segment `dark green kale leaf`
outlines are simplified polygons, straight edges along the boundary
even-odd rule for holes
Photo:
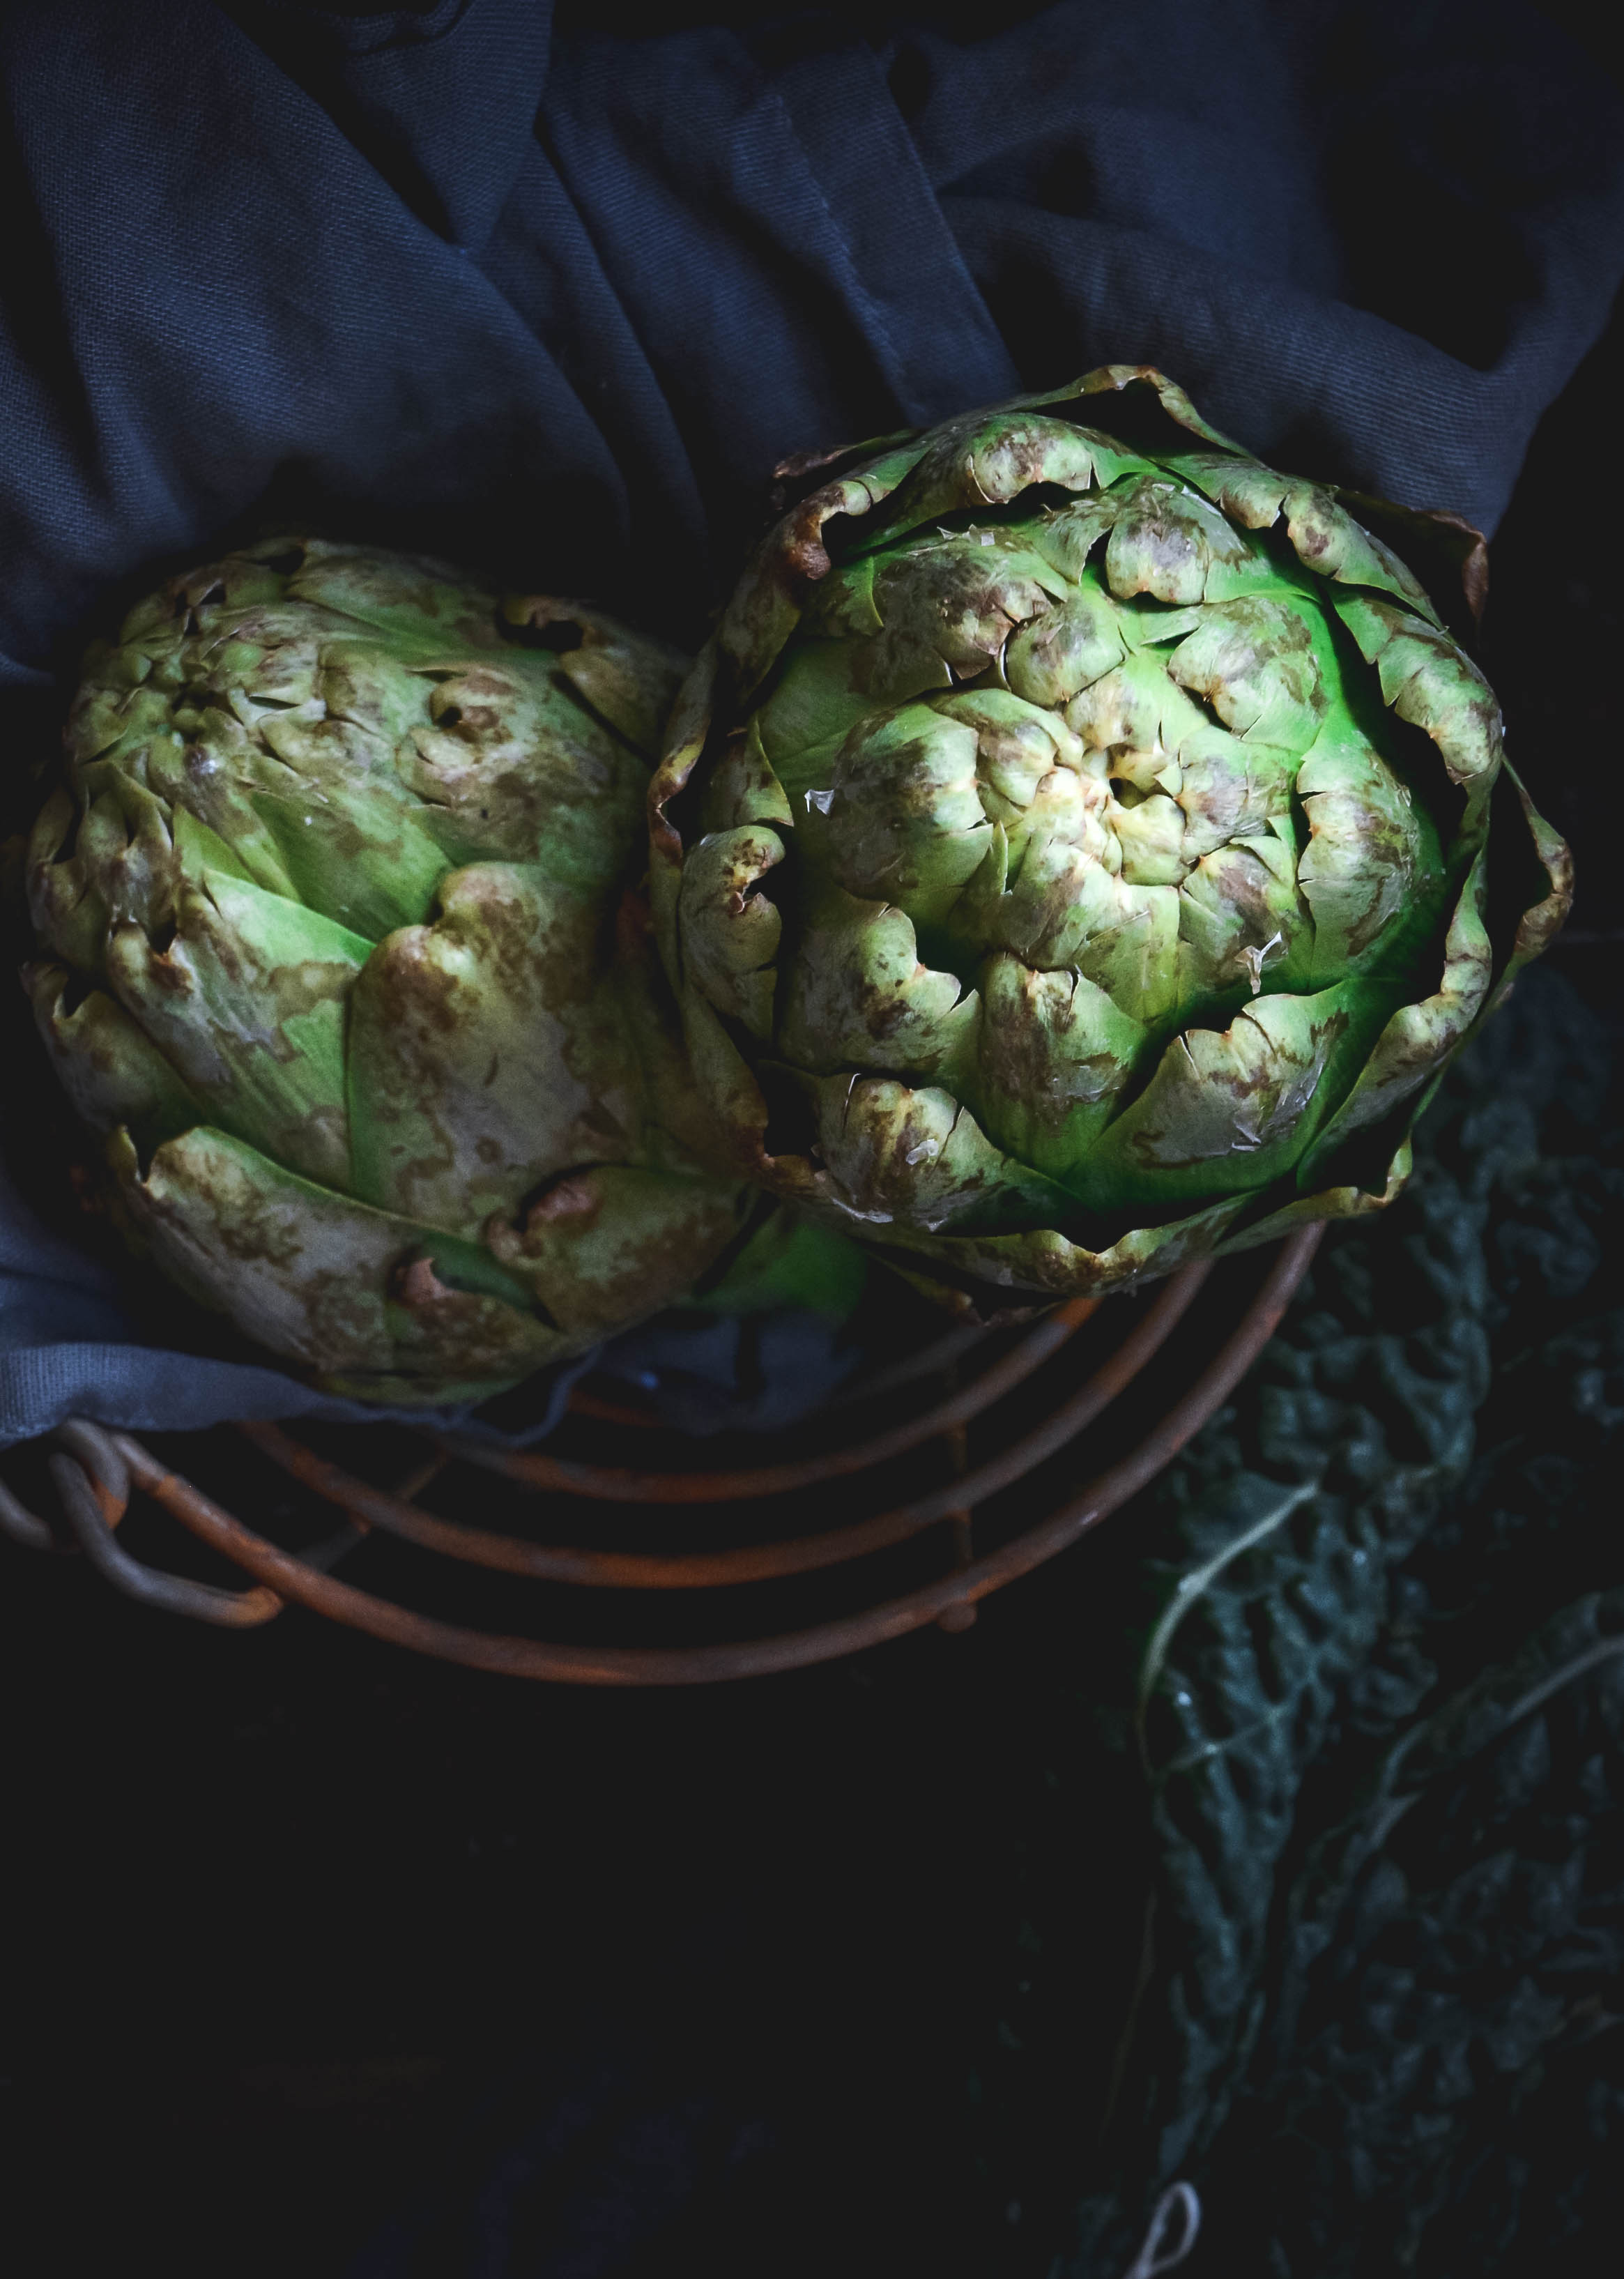
[[[1414,1187],[1383,1228],[1333,1235],[1260,1369],[1160,1487],[1149,1523],[1132,1737],[1145,1774],[1148,1853],[1140,1978],[1089,2191],[1055,2273],[1115,2279],[1174,2178],[1191,2179],[1209,2209],[1197,2261],[1316,2279],[1401,2267],[1485,2272],[1567,2206],[1581,2207],[1580,2155],[1624,2108],[1584,2054],[1612,2018],[1605,1977],[1623,1964],[1624,1863],[1613,1827],[1619,1731],[1624,1532],[1612,1515],[1624,1402],[1624,1165],[1609,1037],[1563,982],[1533,974],[1452,1077],[1422,1127]],[[1559,2184],[1512,2143],[1555,2098],[1573,2156]]]

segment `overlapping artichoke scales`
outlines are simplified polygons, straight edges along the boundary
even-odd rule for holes
[[[425,1400],[492,1390],[686,1292],[736,1231],[743,1202],[736,1185],[704,1168],[706,1136],[635,886],[649,761],[682,662],[580,605],[545,596],[499,597],[440,564],[312,541],[278,541],[178,580],[131,612],[117,645],[92,654],[68,723],[69,782],[39,817],[28,871],[42,960],[27,977],[45,1042],[80,1114],[105,1133],[126,1222],[173,1276],[263,1342],[350,1389]]]
[[[1287,1212],[1374,1208],[1399,1177],[1404,1116],[1478,1018],[1507,968],[1560,922],[1565,849],[1528,811],[1548,888],[1512,942],[1491,943],[1484,919],[1489,804],[1504,762],[1497,704],[1409,567],[1322,487],[1260,467],[1206,425],[1176,387],[1145,367],[1108,367],[1058,393],[896,440],[811,495],[769,537],[723,619],[716,654],[693,681],[653,794],[655,903],[701,1086],[754,1174],[959,1276],[1053,1292],[1133,1279]]]

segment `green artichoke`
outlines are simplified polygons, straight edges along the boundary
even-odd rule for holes
[[[173,582],[128,616],[117,645],[93,651],[67,726],[68,781],[40,815],[27,859],[32,917],[45,955],[24,974],[42,1037],[79,1113],[105,1134],[118,1216],[184,1288],[336,1391],[406,1402],[479,1398],[683,1295],[741,1230],[749,1200],[735,1178],[715,1172],[641,896],[644,798],[663,721],[685,661],[573,602],[509,602],[440,564],[328,543],[287,540],[242,551]]]
[[[679,702],[651,797],[655,917],[697,1078],[742,1173],[862,1234],[905,1270],[973,1295],[1092,1293],[1280,1233],[1296,1222],[1379,1209],[1406,1174],[1408,1129],[1432,1079],[1567,908],[1568,856],[1506,768],[1494,696],[1406,564],[1326,488],[1271,472],[1206,425],[1180,390],[1149,367],[1107,367],[1063,389],[862,449],[770,531]],[[1386,528],[1436,533],[1438,520],[1367,503]]]

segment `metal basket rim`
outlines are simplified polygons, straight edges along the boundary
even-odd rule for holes
[[[954,1482],[918,1528],[952,1521],[959,1541],[960,1562],[938,1578],[854,1613],[758,1638],[671,1646],[570,1646],[470,1627],[413,1611],[336,1577],[327,1568],[367,1531],[366,1513],[346,1505],[347,1528],[315,1551],[295,1555],[257,1532],[161,1461],[134,1435],[80,1424],[64,1430],[69,1453],[50,1459],[71,1525],[95,1563],[134,1597],[241,1628],[266,1620],[288,1601],[383,1640],[473,1669],[535,1680],[621,1686],[686,1685],[768,1676],[845,1656],[931,1624],[961,1630],[973,1621],[978,1600],[1050,1560],[1139,1492],[1214,1414],[1262,1351],[1308,1268],[1324,1228],[1311,1223],[1286,1239],[1259,1290],[1193,1381],[1138,1445],[1043,1516],[988,1553],[970,1554],[968,1496],[979,1475]],[[235,1593],[157,1574],[128,1558],[112,1535],[132,1485],[140,1487],[204,1544],[246,1573],[255,1587]],[[1141,1342],[1161,1310],[1164,1337],[1196,1293],[1206,1263],[1176,1276],[1116,1354]],[[1082,1428],[1052,1436],[1051,1454]],[[624,1577],[627,1587],[649,1587],[648,1577]],[[855,1559],[881,1546],[866,1543],[851,1552]],[[262,1446],[267,1427],[247,1428]],[[601,1584],[601,1575],[563,1577]],[[1087,1386],[1061,1409],[1076,1408]]]

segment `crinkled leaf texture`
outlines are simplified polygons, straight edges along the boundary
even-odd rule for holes
[[[997,1303],[1118,1288],[1278,1236],[1303,1220],[1357,1216],[1386,1208],[1408,1173],[1407,1130],[1444,1068],[1567,909],[1568,857],[1506,769],[1495,695],[1408,565],[1329,489],[1262,468],[1206,425],[1177,386],[1149,367],[1107,366],[1053,394],[978,411],[854,455],[769,532],[677,707],[651,798],[653,900],[698,1082],[743,1172],[886,1252],[901,1270]],[[1375,518],[1411,541],[1427,518],[1383,510]]]
[[[1120,1664],[1125,1761],[1139,1764],[1146,1820],[1122,1854],[1144,1878],[1143,1964],[1090,2191],[1056,2231],[1055,2279],[1088,2279],[1127,2267],[1160,2191],[1181,2176],[1201,2193],[1211,2252],[1229,2267],[1298,2279],[1521,2271],[1597,2221],[1624,2126],[1617,1991],[1624,1954],[1624,1571],[1616,1546],[1616,1478],[1624,1411],[1624,1102],[1605,1033],[1560,982],[1536,974],[1447,1082],[1421,1132],[1413,1186],[1386,1224],[1332,1239],[1260,1369],[1158,1491],[1136,1667]],[[1004,2046],[985,2058],[982,2108],[999,2110],[1000,2190],[1055,2208],[1058,2191],[1019,2148],[1037,2086],[1033,2057]],[[1064,1981],[1065,1928],[1054,1891],[1032,1894],[1018,1963],[1030,2017]],[[1060,1778],[1048,1809],[1091,1810]],[[1096,1671],[1072,1684],[1097,1704],[1111,1690]]]
[[[714,1165],[641,896],[644,797],[658,736],[686,661],[575,601],[497,595],[447,564],[329,541],[279,538],[177,578],[128,613],[117,642],[92,648],[66,725],[67,779],[38,817],[26,869],[40,957],[25,977],[45,1047],[79,1115],[103,1137],[115,1216],[138,1247],[191,1295],[335,1393],[400,1405],[477,1400],[686,1295],[742,1232],[747,1203],[739,1182]]]

